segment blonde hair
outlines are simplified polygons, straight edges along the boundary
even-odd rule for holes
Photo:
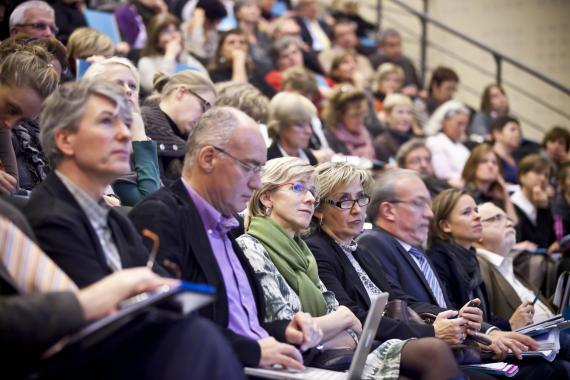
[[[185,70],[177,73],[168,78],[164,73],[160,72],[155,73],[153,80],[153,88],[156,94],[152,96],[156,98],[164,99],[174,91],[180,87],[184,87],[196,93],[202,93],[211,92],[215,95],[217,94],[216,89],[212,81],[206,76],[193,70]]]
[[[316,180],[318,187],[318,195],[321,200],[329,197],[340,189],[353,183],[359,183],[368,195],[372,187],[374,182],[373,178],[367,170],[361,169],[347,162],[328,162],[320,164],[316,168]],[[318,209],[323,207],[321,202],[317,208]]]
[[[373,84],[372,88],[375,90],[379,90],[379,88],[382,83],[389,75],[393,74],[397,74],[401,80],[402,84],[405,78],[405,73],[401,66],[389,62],[383,64],[379,66],[374,74],[373,79]]]
[[[88,68],[83,77],[85,79],[91,79],[99,77],[104,76],[106,72],[106,70],[109,66],[120,65],[127,67],[135,80],[137,87],[137,93],[140,89],[140,75],[138,71],[134,66],[128,59],[121,57],[111,57],[94,63]]]
[[[114,46],[110,37],[93,29],[82,27],[75,30],[70,36],[67,44],[68,60],[71,67],[75,67],[74,64],[75,59],[83,59],[94,55],[98,55],[108,57],[114,55]]]
[[[386,114],[390,114],[391,113],[393,108],[397,106],[403,105],[407,105],[411,107],[412,107],[412,102],[410,98],[406,95],[400,94],[394,93],[396,94],[391,94],[386,97],[383,103],[384,109]]]
[[[291,92],[280,92],[272,98],[269,104],[268,134],[270,138],[278,140],[282,130],[304,122],[310,121],[317,113],[316,108],[310,100],[299,94]]]
[[[247,213],[244,223],[246,231],[249,227],[252,217],[266,215],[266,209],[261,200],[263,194],[276,190],[279,186],[296,179],[302,179],[310,181],[314,181],[315,177],[315,168],[305,160],[295,157],[282,157],[267,161],[261,173],[261,187],[253,193],[252,197],[248,204]]]
[[[257,122],[265,124],[267,121],[269,109],[269,99],[264,95],[252,84],[234,81],[229,81],[216,84],[217,96],[215,106],[229,106],[237,108],[245,113]]]

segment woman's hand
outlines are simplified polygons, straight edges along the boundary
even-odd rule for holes
[[[179,54],[181,53],[182,49],[182,41],[180,37],[176,37],[167,43],[165,50],[165,57],[170,60],[175,61],[177,60]]]
[[[345,325],[344,330],[349,328],[353,330],[359,337],[362,332],[362,324],[358,318],[354,314],[350,309],[343,305],[342,305],[333,313],[335,316],[335,318],[338,318],[343,321]]]
[[[532,338],[522,334],[514,332],[507,332],[498,330],[494,330],[487,336],[494,342],[489,346],[483,346],[480,348],[493,351],[495,355],[494,355],[493,359],[498,360],[503,360],[506,356],[509,350],[520,360],[522,359],[522,353],[531,350],[535,350],[539,348],[539,344]]]
[[[16,192],[17,188],[17,179],[13,176],[10,174],[2,170],[0,170],[0,195],[7,194],[12,194]]]
[[[313,319],[309,313],[298,312],[293,317],[286,329],[285,334],[287,342],[294,345],[299,346],[302,352],[321,343],[323,336],[323,331],[318,325],[315,319]]]
[[[549,199],[547,191],[543,189],[538,185],[534,187],[533,186],[531,197],[532,203],[538,208],[547,208],[549,203]]]

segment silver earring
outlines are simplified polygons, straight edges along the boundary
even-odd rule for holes
[[[264,214],[266,217],[270,216],[272,209],[272,207],[267,207],[266,209],[265,207]]]
[[[319,220],[319,226],[322,226],[324,222],[323,220],[324,218],[322,215]]]

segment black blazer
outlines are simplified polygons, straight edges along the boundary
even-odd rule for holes
[[[514,205],[517,216],[519,221],[515,228],[516,228],[517,241],[522,241],[527,240],[533,242],[538,245],[539,248],[548,248],[556,239],[553,219],[550,208],[537,208],[537,222],[535,226],[524,212],[516,205]]]
[[[395,238],[387,232],[375,226],[372,230],[365,231],[358,239],[358,243],[364,254],[361,255],[363,267],[368,273],[373,272],[377,265],[373,261],[378,260],[385,269],[387,276],[395,283],[400,286],[405,293],[420,301],[437,305],[437,301],[423,274],[414,261]],[[446,293],[445,288],[440,280],[440,285],[442,289],[446,303],[451,305]]]
[[[283,157],[283,156],[276,142],[273,142],[267,151],[267,160],[271,160],[271,159]],[[303,149],[303,152],[307,155],[310,165],[311,165],[315,166],[319,164],[316,158],[309,149]]]
[[[180,268],[183,279],[194,282],[208,283],[216,288],[216,299],[213,304],[202,309],[201,314],[223,327],[224,333],[231,343],[236,353],[244,365],[258,366],[260,357],[260,349],[257,342],[237,334],[227,328],[229,320],[228,300],[222,275],[210,245],[206,231],[196,207],[180,178],[170,188],[162,188],[146,197],[137,204],[129,215],[139,231],[146,227],[160,236],[161,242],[157,260],[161,264],[166,258],[174,263]],[[278,340],[285,341],[285,329],[289,321],[279,321],[271,323],[263,323],[265,310],[263,293],[261,288],[255,279],[253,271],[247,259],[237,244],[234,240],[236,232],[232,231],[228,234],[232,240],[233,248],[248,278],[257,307],[259,320],[267,331]]]
[[[46,180],[35,188],[24,211],[42,249],[80,288],[87,286],[112,273],[106,262],[105,256],[96,233],[87,216],[71,194],[55,173],[51,173]],[[108,218],[108,223],[119,252],[123,268],[144,266],[148,257],[148,253],[131,222],[117,210],[111,208]]]
[[[356,271],[338,244],[320,229],[307,237],[306,242],[317,261],[320,278],[326,287],[333,292],[340,304],[348,307],[364,324],[370,305],[370,299]],[[398,321],[387,317],[383,317],[375,337],[382,342],[392,338],[407,339],[414,337],[433,337],[435,333],[432,326]],[[410,301],[398,288],[393,288],[382,271],[376,271],[370,278],[380,290],[390,293],[390,299],[396,299],[398,295],[402,296],[406,301]],[[356,250],[355,257],[360,264],[360,256]],[[432,313],[433,305],[426,305],[427,309]]]
[[[302,17],[298,16],[294,16],[293,18],[298,24],[301,30],[301,38],[309,47],[312,50],[313,39],[311,34]],[[331,30],[327,23],[321,19],[316,20],[320,26],[330,39],[331,37]]]

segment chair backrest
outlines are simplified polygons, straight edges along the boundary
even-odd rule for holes
[[[558,309],[558,313],[563,313],[565,308],[569,307],[570,289],[570,271],[566,271],[559,275],[553,298],[553,303]]]

